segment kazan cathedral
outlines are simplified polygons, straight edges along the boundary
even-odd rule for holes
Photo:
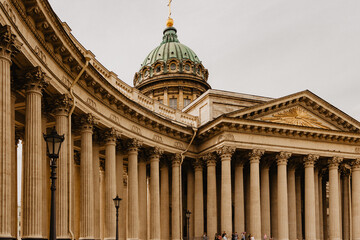
[[[46,240],[50,235],[50,221],[56,230],[56,238],[64,240],[76,239],[89,240],[111,239],[130,240],[160,240],[201,239],[204,233],[212,240],[216,233],[226,233],[229,239],[232,233],[251,235],[257,239],[271,238],[275,240],[339,240],[360,239],[360,123],[308,90],[295,93],[279,98],[271,98],[212,89],[208,82],[208,71],[193,50],[180,43],[176,29],[169,18],[160,44],[146,56],[139,71],[134,75],[134,86],[129,86],[101,64],[90,51],[84,48],[71,33],[70,27],[59,19],[47,0],[0,0],[0,235],[0,239]],[[50,188],[50,163],[43,134],[49,133],[55,128],[64,138],[56,164],[56,190]],[[116,209],[112,200],[118,195],[121,199],[117,226]],[[22,154],[18,157],[18,143],[22,143]],[[22,164],[17,165],[17,159],[21,159]],[[18,183],[18,171],[22,175]]]

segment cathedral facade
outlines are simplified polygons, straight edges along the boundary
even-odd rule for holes
[[[0,234],[0,239],[24,239],[28,240],[49,239],[50,211],[50,166],[43,135],[54,127],[64,138],[57,163],[56,200],[56,235],[58,239],[115,239],[117,226],[120,240],[160,240],[201,239],[205,231],[211,240],[216,233],[239,234],[245,232],[260,240],[265,235],[276,240],[360,239],[360,123],[308,90],[295,93],[277,99],[212,89],[207,82],[209,73],[194,51],[180,42],[170,20],[164,31],[162,42],[146,56],[140,69],[134,76],[134,86],[129,86],[101,64],[90,51],[84,48],[71,33],[70,27],[59,19],[47,0],[0,0]],[[113,198],[117,195],[121,198],[119,223],[116,227]],[[16,155],[19,141],[23,147],[22,158]],[[17,164],[18,157],[23,162],[20,170]],[[21,172],[21,185],[17,179],[17,172]],[[18,193],[22,202],[18,208]]]

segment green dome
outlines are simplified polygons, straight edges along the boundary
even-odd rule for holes
[[[177,59],[181,61],[189,60],[196,64],[201,62],[196,55],[193,50],[183,44],[180,43],[178,39],[176,34],[177,30],[173,27],[169,27],[164,30],[163,34],[163,39],[162,43],[148,54],[141,66],[142,67],[151,65],[158,61],[166,62],[170,59]]]

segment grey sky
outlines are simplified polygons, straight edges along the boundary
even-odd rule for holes
[[[279,97],[308,89],[356,119],[360,121],[360,0],[230,0],[226,1],[212,0],[172,0],[172,15],[180,42],[192,48],[209,71],[209,82],[212,88],[271,97]],[[91,50],[105,67],[113,71],[124,81],[132,86],[133,77],[148,53],[160,44],[168,13],[167,0],[49,0],[54,10],[62,21],[67,22],[72,29],[72,33],[87,49]]]

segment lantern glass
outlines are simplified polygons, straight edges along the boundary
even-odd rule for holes
[[[118,194],[113,200],[114,202],[115,208],[119,208],[120,202],[120,201],[123,199],[119,198]]]
[[[55,127],[51,130],[53,131],[49,134],[44,134],[44,138],[46,142],[47,148],[47,152],[49,157],[52,158],[57,158],[59,157],[59,153],[61,146],[61,145],[64,140],[64,135],[58,135]]]

